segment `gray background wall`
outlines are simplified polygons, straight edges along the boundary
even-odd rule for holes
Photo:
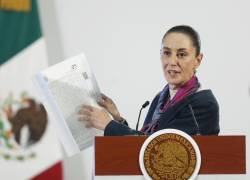
[[[180,1],[160,0],[156,1],[140,0],[135,1],[131,0],[122,1],[112,0],[99,1],[95,0],[65,0],[39,1],[44,34],[46,39],[50,65],[84,51],[96,75],[99,84],[102,91],[113,98],[123,116],[127,118],[131,127],[135,127],[137,117],[140,106],[146,100],[151,100],[165,85],[159,57],[161,39],[166,30],[175,25],[184,24],[193,26],[200,33],[204,58],[202,64],[198,71],[198,76],[204,88],[212,89],[220,104],[220,117],[221,135],[249,135],[250,105],[249,91],[250,81],[249,61],[250,23],[249,1],[245,0],[197,1],[199,0]],[[93,165],[93,149],[90,148],[80,154],[70,158],[65,157],[65,179],[90,179]],[[249,175],[241,176],[216,175],[212,176],[200,176],[199,179],[249,179]],[[247,137],[247,160],[249,152],[249,142]],[[147,111],[143,110],[142,121]]]

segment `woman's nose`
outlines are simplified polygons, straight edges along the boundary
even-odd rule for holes
[[[171,64],[176,65],[177,63],[177,56],[173,55],[169,58],[169,64]]]

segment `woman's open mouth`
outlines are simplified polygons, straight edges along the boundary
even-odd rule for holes
[[[174,70],[167,70],[167,73],[172,76],[176,75],[180,73],[180,71]]]

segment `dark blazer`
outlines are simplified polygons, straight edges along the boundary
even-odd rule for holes
[[[180,130],[185,132],[190,135],[194,135],[198,134],[205,135],[216,135],[220,132],[219,121],[219,107],[216,99],[213,94],[211,90],[203,90],[192,94],[186,97],[182,100],[171,107],[163,114],[159,120],[159,123],[156,129],[156,131],[163,129],[171,128]],[[118,123],[117,121],[112,120],[106,127],[104,131],[104,135],[107,136],[135,135],[143,135],[143,133],[139,131],[134,130],[130,128],[125,124]],[[143,125],[150,123],[152,119],[153,114],[157,105],[159,97],[159,93],[152,102],[145,120]]]

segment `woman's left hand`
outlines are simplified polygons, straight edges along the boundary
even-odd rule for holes
[[[80,110],[78,113],[78,119],[86,122],[86,127],[92,127],[97,129],[104,130],[107,125],[112,119],[108,112],[102,109],[100,109],[90,106],[85,105],[81,106]]]

